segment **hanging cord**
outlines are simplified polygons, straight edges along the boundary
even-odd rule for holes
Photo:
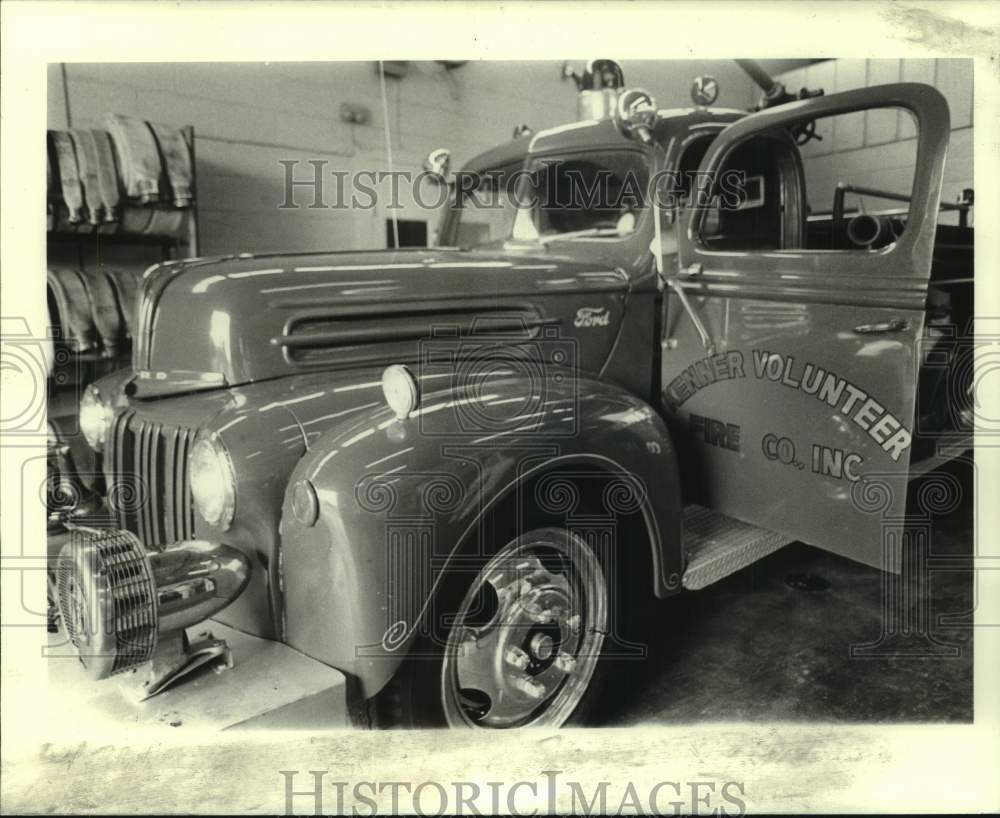
[[[63,96],[66,120],[66,129],[72,128],[72,121],[70,105],[70,101],[66,63],[64,62],[59,64],[62,83]]]
[[[385,76],[383,61],[378,60],[385,135],[385,141],[390,179],[394,179],[393,172],[393,162],[391,140],[388,105]],[[393,229],[394,247],[399,248],[399,240],[398,217],[395,208],[390,208]]]

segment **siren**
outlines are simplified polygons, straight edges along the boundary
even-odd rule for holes
[[[172,544],[161,551],[147,551],[135,535],[121,530],[105,531],[79,528],[72,530],[70,539],[61,549],[57,570],[59,611],[65,632],[88,676],[95,681],[122,674],[131,674],[140,700],[156,694],[176,679],[209,662],[221,658],[231,667],[232,661],[227,644],[205,633],[192,643],[184,630],[211,617],[236,599],[248,584],[251,566],[246,556],[231,546],[203,541],[185,541]]]
[[[619,95],[624,87],[624,74],[621,67],[616,61],[608,59],[595,59],[587,62],[585,70],[580,73],[568,63],[564,63],[561,70],[561,79],[572,79],[578,91],[578,116],[579,120],[601,120],[615,118]]]

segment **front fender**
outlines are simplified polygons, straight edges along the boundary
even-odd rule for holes
[[[373,696],[391,677],[409,647],[436,586],[459,545],[476,532],[483,515],[523,481],[557,467],[580,466],[622,476],[631,484],[649,535],[654,571],[652,590],[660,597],[679,590],[682,567],[680,490],[675,453],[664,423],[647,404],[616,386],[596,379],[547,377],[542,389],[529,379],[514,377],[495,380],[487,393],[470,399],[465,392],[446,390],[425,396],[419,409],[403,421],[382,405],[327,431],[295,468],[283,506],[280,578],[283,591],[285,641],[297,649],[357,677],[364,697]],[[291,492],[301,479],[311,482],[320,507],[315,525],[304,525],[291,510]],[[500,420],[498,411],[513,404],[517,413]]]

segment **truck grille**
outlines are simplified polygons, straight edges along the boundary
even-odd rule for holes
[[[173,426],[139,418],[130,410],[115,417],[105,458],[108,471],[108,504],[117,515],[120,527],[133,533],[148,547],[155,548],[194,537],[194,513],[187,472],[187,460],[195,438],[195,429]]]

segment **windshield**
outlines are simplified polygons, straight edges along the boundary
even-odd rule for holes
[[[627,236],[634,232],[645,204],[649,174],[645,157],[635,150],[608,150],[537,157],[525,169],[518,165],[478,172],[472,181],[463,182],[462,189],[456,190],[441,232],[441,244],[467,249],[502,245],[508,241],[536,244],[581,239],[613,239]]]
[[[516,210],[513,192],[516,180],[513,174],[521,168],[517,166],[484,171],[477,174],[471,182],[463,182],[462,190],[456,190],[442,230],[441,244],[468,249],[492,245],[499,246],[510,237]]]
[[[515,198],[518,206],[510,234],[511,240],[545,244],[551,241],[597,238],[621,238],[634,232],[645,204],[649,174],[644,156],[634,151],[608,150],[569,155],[538,157],[518,181]]]

